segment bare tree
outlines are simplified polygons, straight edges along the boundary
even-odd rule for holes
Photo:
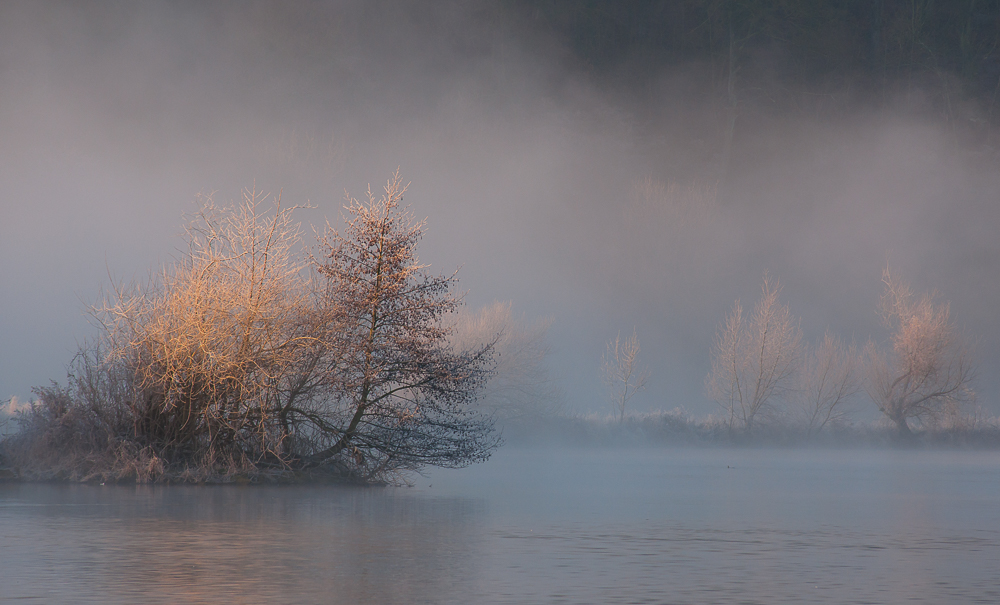
[[[802,359],[802,365],[797,374],[797,384],[793,396],[804,416],[808,435],[821,431],[826,425],[845,421],[849,411],[846,404],[862,390],[863,367],[856,344],[846,345],[838,338],[827,331],[818,347],[808,349]]]
[[[210,198],[187,228],[188,251],[156,280],[135,290],[117,289],[114,298],[95,311],[105,326],[110,356],[134,371],[136,396],[128,400],[134,426],[134,438],[169,457],[175,455],[190,458],[195,454],[253,465],[266,459],[280,460],[287,432],[273,422],[287,403],[281,401],[288,378],[297,373],[304,357],[316,346],[318,333],[309,324],[316,316],[309,283],[304,274],[304,259],[299,254],[299,225],[292,220],[293,207],[282,207],[280,197],[272,199],[254,190],[245,190],[242,202],[236,208],[217,208]]]
[[[459,312],[455,318],[455,324],[450,339],[457,350],[475,350],[493,342],[495,371],[486,383],[475,406],[501,421],[534,417],[554,414],[560,406],[560,395],[545,363],[549,350],[545,336],[552,319],[543,319],[533,322],[526,321],[524,317],[513,315],[511,302],[495,302],[474,313]]]
[[[775,398],[784,395],[799,363],[801,347],[801,332],[788,307],[779,302],[780,285],[765,273],[762,288],[762,295],[749,317],[745,317],[738,299],[732,311],[718,331],[712,350],[712,368],[706,382],[707,392],[726,410],[730,432],[738,427],[750,433],[758,419],[772,412]]]
[[[167,472],[187,478],[327,467],[359,479],[384,480],[425,465],[458,466],[485,459],[500,442],[492,433],[493,420],[469,407],[492,372],[493,340],[459,352],[451,345],[449,316],[461,302],[451,292],[456,276],[431,277],[414,253],[424,225],[398,206],[405,190],[397,174],[388,182],[383,198],[349,202],[350,221],[342,235],[330,230],[321,241],[325,254],[320,261],[305,254],[292,212],[279,201],[249,189],[237,207],[217,209],[210,199],[187,228],[188,251],[148,284],[133,288],[120,287],[94,312],[106,330],[98,343],[83,347],[72,368],[68,388],[38,389],[39,400],[23,416],[25,429],[16,450],[50,470],[69,461],[81,476],[121,476],[122,471],[145,481]]]
[[[648,377],[648,373],[638,362],[638,355],[640,347],[635,328],[632,335],[623,341],[619,334],[613,339],[608,342],[606,350],[602,358],[602,374],[614,409],[618,414],[619,422],[623,422],[627,403],[637,392],[643,388]]]
[[[427,464],[456,467],[487,459],[499,442],[492,432],[493,420],[469,408],[492,371],[492,342],[472,351],[456,351],[449,341],[449,326],[444,320],[460,306],[460,299],[451,292],[457,276],[431,276],[417,258],[416,247],[425,226],[399,205],[406,190],[397,172],[386,184],[383,197],[376,199],[370,188],[365,203],[348,198],[348,223],[342,234],[331,230],[322,239],[324,254],[318,269],[327,279],[327,296],[339,315],[339,332],[330,336],[338,358],[329,375],[332,397],[325,432],[330,444],[308,457],[309,465],[335,459],[352,466],[369,478],[392,477],[396,471],[415,469]]]
[[[934,294],[916,298],[908,286],[887,268],[883,273],[884,290],[879,302],[879,309],[883,322],[891,333],[888,350],[872,346],[867,349],[868,371],[867,392],[881,412],[896,425],[901,436],[911,436],[908,418],[922,422],[939,420],[942,415],[954,411],[962,404],[974,399],[971,383],[974,375],[970,349],[950,319],[949,304],[936,302]]]

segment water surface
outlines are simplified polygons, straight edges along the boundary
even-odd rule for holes
[[[0,485],[0,601],[54,603],[1000,603],[1000,453],[870,450],[622,449],[504,449],[484,465],[456,471],[433,471],[408,488],[189,486]]]

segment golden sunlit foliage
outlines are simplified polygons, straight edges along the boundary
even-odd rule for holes
[[[434,277],[418,261],[415,250],[424,229],[401,204],[405,187],[396,173],[379,199],[369,190],[366,203],[348,199],[348,223],[342,234],[331,229],[320,239],[321,257],[310,256],[302,244],[300,227],[292,218],[296,209],[251,188],[234,208],[217,208],[210,198],[186,228],[187,251],[148,284],[116,288],[112,296],[93,311],[105,329],[99,343],[82,349],[74,363],[67,388],[37,389],[38,399],[20,419],[24,429],[8,448],[21,463],[43,475],[64,472],[70,477],[206,479],[223,476],[282,476],[301,471],[330,473],[363,481],[399,480],[402,472],[428,465],[461,466],[486,459],[499,442],[492,432],[493,420],[470,407],[493,370],[493,338],[456,350],[449,338],[453,323],[446,320],[462,302],[452,291],[456,276]]]
[[[867,392],[883,414],[896,425],[901,435],[911,434],[907,420],[939,422],[946,416],[957,416],[960,406],[975,399],[971,384],[973,373],[970,349],[950,319],[949,304],[936,301],[933,295],[915,296],[907,285],[887,268],[883,274],[884,291],[880,299],[880,311],[884,323],[891,330],[891,339],[887,351],[871,345],[867,350],[868,364]]]

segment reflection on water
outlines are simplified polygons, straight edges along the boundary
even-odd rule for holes
[[[506,450],[485,465],[459,471],[435,471],[411,488],[2,485],[0,493],[0,601],[27,599],[47,603],[523,603],[729,603],[1000,603],[1000,453],[704,449],[700,450]]]
[[[101,603],[108,594],[121,603],[190,602],[408,602],[411,587],[418,586],[429,601],[434,594],[449,590],[455,576],[465,575],[469,539],[477,534],[468,527],[482,503],[470,498],[415,498],[395,495],[396,490],[346,488],[45,486],[31,485],[5,487],[0,515],[4,585],[0,587],[0,597],[36,597],[42,602],[80,603],[82,595]]]

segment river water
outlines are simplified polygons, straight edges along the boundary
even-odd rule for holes
[[[0,602],[90,603],[1000,603],[1000,452],[755,449],[507,449],[485,464],[463,470],[434,470],[405,488],[203,486],[0,485]]]

